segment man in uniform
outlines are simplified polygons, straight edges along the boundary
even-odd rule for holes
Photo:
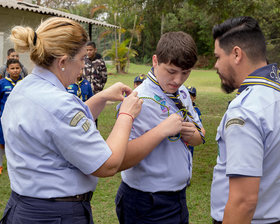
[[[84,72],[85,78],[90,82],[94,95],[102,90],[103,90],[107,80],[107,69],[105,63],[100,54],[97,53],[97,51],[95,43],[91,41],[87,43],[87,48],[86,46],[87,52],[87,56],[85,60],[85,65]]]
[[[264,36],[256,20],[250,17],[239,17],[228,20],[212,29],[215,42],[215,48],[214,53],[217,60],[215,66],[220,77],[223,89],[228,93],[238,89],[236,98],[230,102],[227,110],[222,119],[217,131],[216,139],[218,143],[219,151],[217,159],[217,164],[214,169],[211,193],[211,214],[214,224],[222,223],[227,224],[251,224],[280,223],[280,138],[279,134],[280,130],[280,82],[276,64],[267,64],[266,55],[266,48]]]

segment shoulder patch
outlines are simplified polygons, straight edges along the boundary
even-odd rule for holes
[[[80,120],[84,117],[86,117],[86,115],[81,111],[79,111],[79,112],[75,114],[70,123],[70,126],[74,126],[73,127],[77,125]]]
[[[243,119],[239,118],[235,118],[228,120],[226,124],[226,130],[229,126],[234,125],[238,125],[242,126],[246,123],[245,122]]]
[[[86,133],[88,131],[91,125],[89,121],[90,120],[86,120],[82,126],[82,127]]]

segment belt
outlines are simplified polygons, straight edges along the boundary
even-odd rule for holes
[[[213,222],[211,223],[216,224],[222,224],[222,221],[217,221],[213,219]],[[278,222],[270,223],[273,224],[280,224],[280,221],[276,221]]]
[[[47,199],[48,200],[54,201],[57,202],[81,202],[85,201],[86,202],[90,202],[92,198],[93,192],[89,191],[91,192],[89,192],[82,194],[73,196],[65,197],[59,197]]]

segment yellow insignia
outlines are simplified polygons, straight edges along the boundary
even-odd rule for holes
[[[87,117],[86,116],[81,110],[80,112],[76,113],[74,117],[72,119],[70,123],[70,127],[71,126],[75,127],[83,117]]]
[[[86,120],[84,124],[82,126],[85,132],[87,132],[89,129],[91,125],[89,120]]]

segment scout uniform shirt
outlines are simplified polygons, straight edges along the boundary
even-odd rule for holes
[[[37,65],[29,75],[15,87],[7,100],[2,118],[2,122],[6,144],[6,152],[8,167],[8,171],[11,183],[11,189],[20,195],[38,198],[66,197],[84,193],[95,190],[98,178],[90,174],[95,171],[110,157],[111,151],[95,126],[94,119],[88,107],[79,99],[75,96],[67,92],[65,88],[56,76],[48,70],[38,66]]]
[[[188,181],[191,177],[192,167],[192,157],[190,152],[185,143],[180,138],[174,141],[166,138],[144,159],[134,167],[121,172],[123,181],[132,188],[146,192],[171,191],[178,191],[186,187]],[[135,118],[131,132],[130,140],[137,138],[156,126],[161,122],[168,117],[168,109],[171,115],[179,110],[172,99],[171,99],[162,91],[160,87],[156,85],[147,77],[141,85],[136,88],[139,97],[149,97],[154,100],[145,99],[140,114]],[[184,86],[180,86],[179,91],[181,100],[186,107],[193,116],[195,121],[202,127],[197,114],[194,110],[188,91]],[[155,99],[158,103],[154,102]]]
[[[84,102],[88,100],[89,98],[93,96],[93,94],[92,89],[90,84],[87,80],[83,79],[79,81],[78,81],[75,83],[68,86],[67,89],[68,92],[73,94],[77,96]]]
[[[216,137],[219,153],[217,159],[217,164],[214,168],[213,179],[211,191],[211,216],[218,221],[222,221],[225,207],[228,199],[229,189],[229,176],[245,176],[260,177],[260,184],[258,198],[258,203],[252,221],[253,224],[273,223],[280,220],[280,134],[280,121],[279,117],[280,111],[280,86],[279,77],[276,64],[272,64],[258,69],[247,77],[241,85],[236,98],[232,100],[218,128]]]

